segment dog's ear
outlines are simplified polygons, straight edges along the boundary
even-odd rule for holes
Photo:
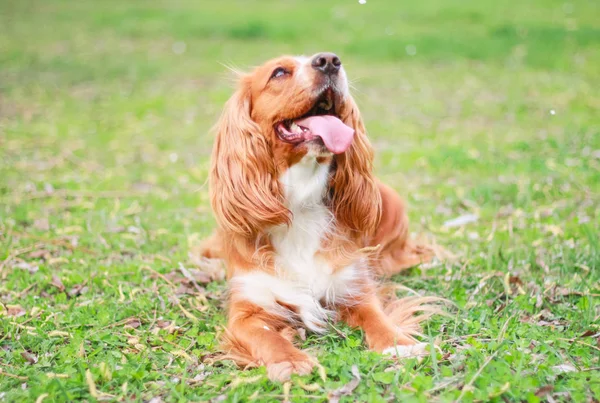
[[[255,235],[270,226],[291,222],[291,214],[283,203],[283,198],[277,176],[271,147],[267,139],[261,132],[260,128],[251,118],[250,83],[248,77],[242,77],[238,91],[227,101],[216,129],[216,139],[212,155],[212,163],[210,177],[211,204],[218,223],[222,229],[246,236]]]
[[[373,149],[367,137],[364,125],[358,107],[352,97],[348,95],[347,99],[341,112],[341,118],[344,123],[355,129],[355,136],[352,144],[348,150],[342,154],[336,156],[336,168],[331,184],[331,205],[337,221],[359,236],[371,237],[375,232],[381,219],[381,196],[372,172],[373,166]]]

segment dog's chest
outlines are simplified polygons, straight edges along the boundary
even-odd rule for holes
[[[287,206],[292,213],[293,217],[291,225],[274,228],[271,233],[271,241],[276,253],[277,259],[276,263],[278,272],[282,278],[303,285],[311,291],[315,298],[324,298],[327,290],[335,279],[329,264],[317,255],[323,240],[332,229],[333,223],[333,217],[330,211],[323,203],[323,199],[327,186],[330,166],[318,164],[314,158],[306,157],[301,161],[293,166],[280,178]]]
[[[324,330],[326,322],[331,313],[326,307],[341,303],[356,295],[358,289],[356,285],[359,272],[354,264],[339,270],[334,271],[328,262],[318,254],[323,240],[334,228],[333,215],[323,203],[323,198],[327,185],[330,167],[316,163],[314,159],[304,160],[290,168],[280,179],[283,186],[287,205],[293,215],[292,225],[280,226],[270,229],[269,236],[275,251],[275,270],[272,274],[261,271],[250,272],[234,277],[231,281],[232,289],[240,292],[247,299],[268,311],[291,320],[298,318],[311,330],[319,332]]]

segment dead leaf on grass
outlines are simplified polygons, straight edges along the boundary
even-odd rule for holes
[[[141,321],[137,318],[133,317],[134,318],[130,318],[124,325],[124,328],[131,328],[135,329],[139,327],[141,325]]]
[[[571,296],[573,295],[578,296],[582,296],[586,295],[582,292],[574,290],[561,287],[558,287],[556,290],[556,294],[563,296]]]
[[[550,271],[549,267],[542,258],[543,257],[539,256],[536,259],[536,263],[539,267],[543,269],[546,274],[548,274]]]
[[[33,224],[33,228],[34,228],[41,231],[49,231],[50,227],[48,218],[43,217],[45,218],[39,218],[34,220]]]
[[[61,292],[65,291],[65,287],[61,280],[57,275],[53,275],[52,278],[52,280],[50,284],[55,287]]]
[[[205,371],[206,367],[205,364],[199,364],[196,369],[200,373],[196,374],[193,378],[187,380],[188,385],[193,385],[201,383],[210,375],[213,373],[210,371]]]
[[[553,371],[558,374],[565,373],[573,372],[577,372],[577,369],[572,365],[567,363],[565,364],[558,365],[552,367]]]
[[[182,271],[180,267],[179,271],[175,270],[169,273],[165,274],[165,277],[175,284],[193,284],[194,282],[198,284],[208,284],[213,280],[210,274],[197,269],[186,269]]]
[[[25,315],[26,313],[25,309],[19,305],[6,305],[7,311],[7,316],[16,317],[20,317]]]
[[[549,290],[550,295],[549,299],[551,303],[557,303],[562,302],[562,297],[581,296],[587,295],[582,292],[571,289],[565,287],[561,287],[556,285]]]
[[[498,211],[496,215],[497,218],[503,218],[511,216],[514,212],[515,211],[514,207],[510,204],[508,205],[502,206]]]
[[[180,262],[179,264],[179,268],[182,273],[189,281],[193,283],[206,284],[212,282],[213,278],[210,274],[200,270],[196,269],[188,269],[184,267]]]
[[[554,391],[554,386],[552,385],[546,385],[542,387],[541,387],[535,392],[535,396],[542,398]]]
[[[536,294],[536,300],[535,307],[539,309],[540,308],[543,306],[543,298],[541,294]]]
[[[31,263],[30,262],[20,261],[20,262],[13,264],[12,267],[18,269],[27,270],[30,274],[34,274],[35,273],[39,270],[39,266]]]
[[[211,279],[211,281],[220,281],[224,280],[226,272],[225,267],[223,260],[219,259],[210,259],[202,256],[198,248],[193,248],[188,255],[190,259],[190,263],[197,267],[197,271],[207,274]]]
[[[30,353],[27,351],[23,351],[22,353],[21,351],[21,356],[30,364],[32,365],[37,363],[38,362],[38,358],[34,355]]]
[[[354,378],[346,384],[342,386],[342,387],[330,392],[328,395],[328,403],[335,403],[339,402],[341,396],[347,396],[352,394],[352,393],[360,383],[361,377],[357,365],[352,365],[351,372]]]
[[[127,341],[128,344],[133,345],[138,344],[140,341],[139,337],[133,336],[131,337],[129,337]]]
[[[193,287],[187,284],[179,284],[179,285],[175,291],[175,294],[179,296],[186,295],[194,295],[199,292],[202,292],[203,289],[201,287],[200,291],[197,290]]]
[[[566,326],[566,321],[556,318],[549,310],[545,309],[537,314],[532,316],[526,315],[521,316],[520,321],[523,323],[528,323],[533,324],[539,326],[562,327]]]
[[[581,335],[579,337],[581,338],[590,337],[600,337],[600,333],[598,330],[594,330],[590,329],[586,331]]]
[[[158,327],[162,329],[166,328],[170,326],[172,322],[167,320],[158,320],[156,324],[157,324]]]
[[[508,279],[509,280],[509,284],[516,284],[521,286],[525,284],[523,282],[520,277],[521,276],[515,275],[510,275]]]
[[[88,291],[88,287],[83,284],[75,284],[68,292],[69,297],[73,297],[84,294]]]
[[[180,329],[180,327],[175,325],[175,323],[171,321],[162,320],[158,320],[156,324],[150,331],[154,334],[158,334],[160,330],[166,330],[169,334],[173,334],[175,332]]]
[[[46,260],[50,258],[51,254],[48,250],[44,249],[37,249],[39,250],[35,250],[28,254],[28,257],[32,259],[38,259],[42,258]]]

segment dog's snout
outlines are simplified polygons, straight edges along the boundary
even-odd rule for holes
[[[314,69],[326,74],[330,75],[335,74],[339,71],[342,63],[339,57],[333,53],[319,53],[312,58],[311,64]]]

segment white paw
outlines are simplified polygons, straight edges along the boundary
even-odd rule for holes
[[[425,343],[418,343],[413,345],[398,345],[387,348],[383,352],[383,354],[398,358],[404,358],[421,357],[426,356],[430,354],[428,348],[429,344]]]

